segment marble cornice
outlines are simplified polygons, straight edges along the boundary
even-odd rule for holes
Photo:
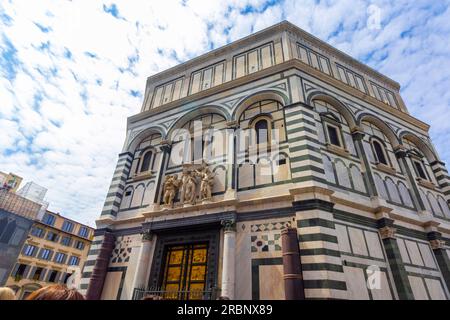
[[[162,113],[177,107],[203,99],[212,95],[218,94],[234,88],[242,86],[261,79],[281,73],[293,68],[311,75],[333,86],[338,89],[399,118],[424,131],[427,132],[431,126],[404,112],[389,106],[379,101],[371,96],[341,82],[341,81],[319,71],[297,59],[292,59],[287,61],[248,75],[226,82],[221,85],[193,94],[171,102],[165,105],[139,113],[128,118],[128,128],[133,123],[143,120],[157,114]]]
[[[223,46],[180,64],[151,76],[147,77],[147,85],[156,84],[164,79],[168,81],[173,78],[181,77],[183,73],[193,68],[200,68],[203,64],[208,65],[225,58],[225,55],[231,53],[237,49],[251,45],[256,42],[272,37],[278,34],[281,38],[283,32],[290,32],[302,40],[311,44],[321,50],[325,53],[370,76],[374,79],[382,83],[386,83],[394,89],[399,91],[400,87],[399,83],[364,64],[352,57],[291,23],[287,21],[283,21],[275,25],[262,30]]]

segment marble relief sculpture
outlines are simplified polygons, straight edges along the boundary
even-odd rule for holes
[[[211,200],[212,193],[212,189],[214,182],[214,176],[211,172],[209,168],[210,167],[205,166],[201,171],[198,170],[196,171],[198,175],[201,179],[200,190],[200,197],[202,201],[206,201]]]
[[[165,206],[172,208],[174,207],[174,201],[179,191],[181,205],[189,204],[190,205],[195,205],[198,198],[202,201],[209,201],[212,197],[212,190],[214,183],[214,175],[206,165],[202,165],[199,169],[189,166],[184,168],[181,178],[179,180],[177,175],[167,175],[163,185],[163,201]],[[198,188],[199,182],[200,184],[200,188]]]
[[[173,208],[174,200],[178,190],[181,181],[179,180],[177,175],[167,175],[165,179],[163,187],[164,189],[163,201],[166,206]]]
[[[190,171],[186,173],[187,177],[186,178],[186,183],[184,189],[184,203],[194,205],[196,201],[196,194],[197,184],[195,172],[191,171]]]

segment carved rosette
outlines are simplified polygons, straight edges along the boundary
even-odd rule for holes
[[[229,219],[231,220],[223,220],[221,221],[221,225],[222,225],[225,232],[236,232],[236,221],[233,219]]]
[[[387,226],[380,228],[379,231],[381,238],[382,239],[392,238],[395,239],[396,228],[391,227]]]

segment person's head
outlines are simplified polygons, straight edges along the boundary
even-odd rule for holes
[[[0,287],[0,300],[15,300],[15,294],[13,290],[11,288],[7,287]]]
[[[64,285],[56,284],[54,285],[46,286],[31,293],[25,300],[85,300],[84,296],[74,289],[70,289]]]

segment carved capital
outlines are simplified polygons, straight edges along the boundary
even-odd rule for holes
[[[222,219],[221,224],[223,227],[224,231],[236,231],[236,221],[233,219],[229,220],[223,220]]]
[[[233,121],[227,121],[226,124],[227,128],[231,129],[235,129],[239,127],[238,122],[235,120],[231,120]]]
[[[386,226],[379,229],[379,233],[381,237],[381,239],[385,239],[390,238],[395,239],[396,228],[391,227],[387,226]]]
[[[166,152],[166,153],[170,152],[171,148],[171,141],[169,140],[164,140],[162,141],[161,142],[161,143],[159,147],[161,151]]]
[[[142,237],[142,241],[151,241],[153,236],[153,232],[152,234],[150,229],[146,230],[142,232],[141,233]]]
[[[408,156],[408,151],[404,146],[400,145],[398,145],[398,146],[394,148],[394,152],[396,156],[398,159],[405,158]]]
[[[438,239],[433,239],[435,240],[430,240],[429,242],[432,249],[433,250],[439,249],[443,249],[445,244],[445,241]]]
[[[366,133],[364,131],[361,127],[356,126],[351,129],[351,134],[354,140],[362,140],[364,137]]]

